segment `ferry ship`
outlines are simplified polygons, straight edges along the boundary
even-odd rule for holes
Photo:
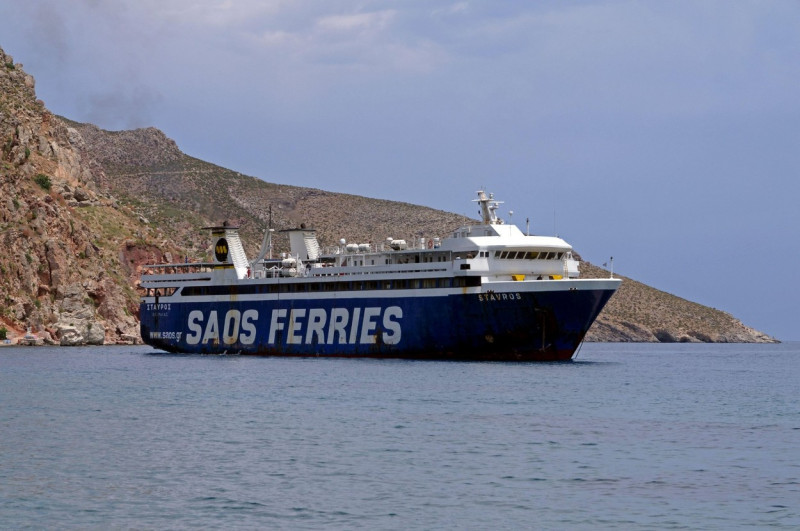
[[[158,349],[173,353],[244,354],[275,356],[304,356],[533,361],[570,361],[592,323],[619,286],[621,279],[579,279],[579,263],[567,242],[557,237],[528,235],[496,216],[501,202],[483,191],[477,192],[482,221],[460,227],[447,238],[421,238],[411,242],[390,238],[379,244],[354,244],[342,239],[332,249],[322,250],[312,228],[287,229],[290,251],[279,258],[270,258],[274,229],[267,230],[258,257],[249,261],[235,226],[209,227],[215,245],[213,262],[146,265],[139,283],[143,293],[140,308],[142,341]]]

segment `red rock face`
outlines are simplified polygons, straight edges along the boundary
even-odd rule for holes
[[[164,263],[166,260],[165,253],[159,248],[153,245],[147,244],[137,244],[136,242],[129,240],[121,247],[119,259],[124,271],[126,272],[130,285],[136,286],[142,272],[143,265]]]

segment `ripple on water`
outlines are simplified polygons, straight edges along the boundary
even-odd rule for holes
[[[149,347],[0,350],[0,449],[0,513],[5,527],[118,528],[419,528],[724,528],[753,527],[793,528],[799,526],[800,470],[796,458],[800,425],[795,386],[800,377],[798,344],[761,346],[713,345],[586,345],[578,362],[565,364],[459,363],[152,355]]]

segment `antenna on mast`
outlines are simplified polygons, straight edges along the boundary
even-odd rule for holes
[[[554,234],[556,237],[558,236],[556,224],[556,211],[554,207],[553,214],[553,218]]]
[[[269,207],[269,213],[268,230],[272,230],[272,204],[270,204]],[[273,247],[272,243],[272,239],[270,237],[269,241],[268,256],[269,259],[272,259],[272,251]]]
[[[610,262],[610,277],[608,277],[614,279],[613,274],[613,257],[612,255],[609,262],[605,262],[603,263],[603,267],[608,267]]]

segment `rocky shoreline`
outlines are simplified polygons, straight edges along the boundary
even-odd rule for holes
[[[92,335],[91,330],[84,329],[88,335],[84,335],[79,327],[72,326],[60,326],[57,330],[51,330],[47,329],[33,333],[24,333],[17,331],[7,330],[6,340],[0,340],[0,347],[9,346],[90,346],[119,345],[139,345],[144,344],[139,336],[125,335],[112,342],[106,342],[104,333],[96,332]]]

